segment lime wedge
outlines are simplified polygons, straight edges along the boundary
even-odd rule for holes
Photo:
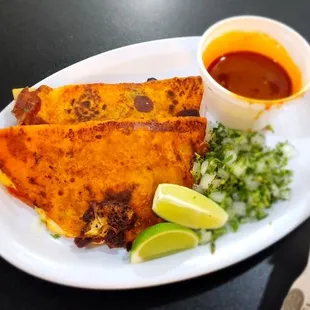
[[[218,204],[199,193],[191,189],[182,186],[171,184],[160,184],[155,193],[152,209],[157,215],[167,221],[175,223],[194,229],[214,229],[222,227],[228,221],[228,215]]]
[[[139,263],[148,260],[153,259],[172,254],[177,252],[196,247],[198,244],[198,237],[196,233],[189,229],[180,225],[171,223],[162,223],[155,225],[148,228],[139,235],[135,240],[132,246],[130,253],[130,263]]]

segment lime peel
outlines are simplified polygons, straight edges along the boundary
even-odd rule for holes
[[[194,190],[179,185],[171,184],[160,184],[155,192],[152,210],[160,217],[167,221],[179,224],[192,229],[216,229],[222,227],[228,219],[228,214],[215,202]]]
[[[162,223],[155,225],[148,228],[139,235],[135,240],[133,244],[132,248],[130,252],[130,263],[139,263],[144,261],[153,259],[172,254],[181,251],[196,247],[199,241],[198,235],[193,231],[187,228],[177,224],[169,223]]]

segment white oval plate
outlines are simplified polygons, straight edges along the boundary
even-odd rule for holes
[[[287,234],[310,216],[310,193],[309,189],[310,179],[310,138],[304,137],[291,140],[298,151],[298,155],[290,164],[295,173],[292,199],[287,202],[279,203],[273,207],[268,218],[256,223],[244,225],[239,232],[226,235],[218,241],[216,253],[212,256],[208,245],[167,257],[136,265],[129,264],[126,250],[115,249],[111,250],[104,246],[88,250],[76,248],[72,241],[62,238],[55,240],[49,235],[33,210],[14,198],[8,195],[4,188],[0,187],[0,253],[2,257],[17,267],[35,276],[54,282],[71,286],[98,289],[120,289],[153,286],[187,279],[215,271],[240,261],[254,254],[272,244]],[[137,82],[146,81],[150,76],[160,79],[178,76],[199,75],[196,60],[196,49],[199,37],[191,37],[162,40],[133,45],[101,54],[80,62],[56,73],[35,85],[46,84],[52,87],[75,83],[106,82]],[[0,115],[0,127],[6,127],[15,124],[15,119],[11,116],[12,102]],[[280,137],[270,136],[270,143],[275,143]]]

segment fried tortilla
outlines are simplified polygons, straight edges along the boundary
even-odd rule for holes
[[[203,93],[202,83],[200,77],[189,77],[185,78],[176,78],[164,80],[154,80],[143,83],[99,84],[69,85],[54,89],[47,86],[41,86],[35,90],[27,88],[23,89],[17,97],[13,112],[18,121],[18,125],[51,124],[73,124],[81,122],[94,121],[115,120],[127,118],[144,119],[149,119],[162,118],[174,116],[199,116],[200,105]]]
[[[129,120],[81,123],[73,125],[53,125],[17,126],[0,130],[0,168],[14,186],[9,186],[9,191],[32,207],[36,206],[41,213],[59,228],[63,235],[76,238],[76,244],[81,247],[91,242],[98,243],[105,243],[110,247],[128,247],[138,234],[146,228],[161,221],[151,210],[154,193],[159,183],[173,183],[189,187],[193,186],[193,179],[190,171],[195,154],[203,151],[206,128],[206,119],[198,117],[174,118],[154,120]]]

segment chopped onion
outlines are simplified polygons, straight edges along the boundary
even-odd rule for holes
[[[233,143],[233,139],[229,138],[224,138],[222,142],[224,144],[229,144]]]
[[[266,166],[266,165],[265,161],[259,161],[256,165],[256,171],[257,173],[261,173],[265,170]]]
[[[251,176],[246,178],[245,179],[245,183],[248,189],[252,191],[252,190],[256,190],[259,186],[261,184],[257,181]]]
[[[218,177],[220,177],[222,179],[227,180],[229,178],[229,174],[224,170],[225,169],[219,168],[217,173]]]
[[[279,198],[283,199],[284,200],[288,200],[290,197],[290,191],[288,190],[283,190],[279,192],[281,193],[280,194]]]
[[[218,203],[224,202],[223,201],[225,198],[226,194],[224,192],[216,191],[217,192],[212,192],[209,196],[210,199]]]
[[[200,245],[209,243],[212,239],[212,232],[210,231],[204,230],[206,229],[202,229],[198,231],[197,232],[199,240],[199,243]]]
[[[192,172],[194,175],[198,175],[196,174],[200,173],[200,163],[197,161],[195,161],[193,165]]]
[[[226,163],[228,165],[229,165],[235,162],[237,158],[237,153],[234,151],[230,150],[225,152],[225,157],[224,155]]]
[[[255,210],[252,210],[249,215],[251,218],[255,218],[256,217],[256,213]]]
[[[283,146],[283,152],[285,156],[289,159],[290,159],[296,156],[297,154],[297,152],[295,148],[290,144],[287,144]]]
[[[204,193],[202,192],[204,191],[200,185],[194,184],[193,187],[194,190],[200,193]]]
[[[245,216],[246,214],[246,204],[244,202],[238,201],[234,201],[232,204],[231,208],[235,215],[240,216]]]
[[[235,163],[232,167],[232,171],[235,176],[239,178],[245,173],[247,167],[245,167],[247,166],[243,164],[236,162],[238,163]]]
[[[204,161],[201,165],[200,171],[201,175],[204,175],[206,172],[208,168],[208,161],[206,161],[208,160]]]
[[[272,193],[274,197],[280,197],[280,191],[277,185],[276,184],[272,184],[271,187]]]
[[[219,187],[222,183],[222,180],[220,179],[214,179],[212,182],[212,187],[215,189]]]
[[[236,191],[236,193],[235,191],[232,195],[233,200],[235,200],[236,201],[240,199],[240,193]]]
[[[209,188],[210,185],[215,177],[215,175],[214,175],[207,174],[203,175],[200,181],[200,184],[201,188],[205,190]]]
[[[265,138],[264,136],[260,134],[258,134],[254,135],[251,139],[251,143],[254,144],[261,145],[265,144]]]

